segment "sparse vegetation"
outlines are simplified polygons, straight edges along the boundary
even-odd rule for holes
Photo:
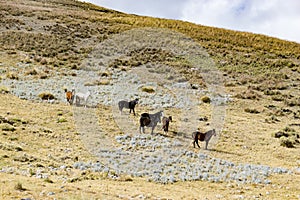
[[[279,138],[280,140],[280,145],[289,148],[294,148],[296,144],[300,143],[299,142],[300,134],[297,133],[296,130],[290,127],[285,127],[283,130],[275,133],[272,135],[276,138]]]

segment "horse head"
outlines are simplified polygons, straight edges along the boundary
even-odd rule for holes
[[[214,129],[212,130],[213,134],[211,135],[216,136],[216,130]]]
[[[159,111],[157,116],[158,118],[158,122],[161,123],[161,119],[163,116],[163,111]]]

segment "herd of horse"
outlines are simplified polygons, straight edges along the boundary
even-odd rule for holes
[[[146,113],[142,113],[139,120],[140,125],[139,129],[141,134],[141,132],[145,133],[145,127],[150,127],[151,129],[151,134],[153,134],[154,130],[158,123],[163,123],[162,128],[165,133],[168,133],[169,125],[171,121],[172,123],[172,116],[167,117],[163,115],[163,111],[160,111],[153,114]],[[200,147],[198,141],[205,141],[205,149],[207,149],[208,143],[210,140],[212,136],[216,136],[216,132],[215,129],[213,129],[203,133],[204,132],[196,131],[192,133],[193,143],[194,149],[195,147],[195,142],[200,149]],[[124,108],[129,109],[129,115],[133,110],[133,114],[136,115],[134,110],[136,105],[137,105],[139,100],[137,98],[129,102],[124,100],[118,102],[118,106],[121,113],[121,115]]]
[[[168,135],[169,125],[171,121],[172,123],[172,116],[167,117],[163,115],[163,111],[160,111],[153,114],[146,113],[142,113],[139,120],[139,129],[140,133],[145,133],[145,127],[150,127],[151,129],[151,134],[153,134],[154,130],[158,123],[163,123],[162,128],[166,135],[167,133]],[[69,104],[82,105],[82,101],[84,103],[84,107],[86,107],[89,96],[91,95],[89,91],[85,93],[80,93],[75,92],[75,88],[70,91],[66,90],[65,88],[66,99]],[[199,141],[205,141],[206,145],[205,144],[205,149],[207,149],[208,143],[210,140],[212,136],[216,136],[216,132],[215,129],[213,129],[203,133],[204,132],[196,131],[192,133],[193,145],[195,149],[195,142],[200,149],[200,146],[198,142]],[[129,115],[132,111],[135,117],[136,114],[135,111],[135,107],[138,103],[139,99],[136,98],[135,100],[129,101],[122,100],[118,102],[118,108],[122,115],[124,108],[129,109]]]

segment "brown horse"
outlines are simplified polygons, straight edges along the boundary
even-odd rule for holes
[[[210,130],[204,133],[202,133],[198,131],[192,133],[193,143],[194,149],[195,147],[195,142],[200,149],[199,143],[198,145],[198,140],[200,141],[204,141],[206,142],[205,149],[207,149],[208,143],[210,140],[212,136],[216,136],[216,132],[215,129],[211,129],[213,130]]]
[[[163,114],[163,111],[160,111],[154,114],[145,113],[141,114],[140,121],[140,132],[141,134],[141,129],[144,134],[145,132],[145,128],[144,128],[145,126],[150,127],[152,128],[151,133],[152,135],[154,130],[157,125],[157,123],[161,123],[161,118]]]
[[[72,89],[72,91],[67,91],[69,90],[65,89],[66,97],[67,102],[71,105],[72,104],[73,104],[75,93],[75,89]]]
[[[162,128],[166,134],[167,132],[168,134],[169,124],[171,121],[172,123],[172,116],[166,117],[164,116],[162,120],[163,125]]]

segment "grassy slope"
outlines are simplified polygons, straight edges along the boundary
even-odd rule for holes
[[[237,97],[233,103],[229,104],[223,136],[212,154],[218,157],[239,162],[248,162],[275,166],[294,167],[299,166],[299,145],[290,149],[280,146],[279,140],[272,137],[272,133],[288,127],[299,133],[299,128],[290,124],[296,124],[300,114],[299,87],[299,74],[300,48],[299,44],[265,36],[202,26],[184,22],[129,15],[98,7],[69,0],[37,1],[2,1],[0,3],[0,58],[2,77],[13,78],[12,74],[19,75],[16,63],[22,62],[34,67],[43,67],[50,71],[62,71],[67,74],[70,68],[76,69],[92,48],[95,43],[100,42],[114,34],[137,27],[151,27],[168,28],[184,33],[200,43],[208,52],[215,61],[217,66],[224,71],[227,92]],[[272,192],[267,198],[273,199],[282,198],[295,198],[299,189],[299,176],[272,177],[275,186],[220,184],[209,184],[205,182],[177,183],[173,185],[163,186],[135,179],[131,182],[117,182],[108,179],[103,175],[89,173],[83,174],[73,169],[69,172],[61,170],[57,174],[52,173],[50,178],[53,183],[30,177],[35,175],[29,172],[26,176],[1,174],[1,187],[0,196],[4,199],[28,196],[40,197],[42,191],[53,191],[63,198],[102,198],[116,198],[116,194],[132,196],[142,193],[153,195],[150,197],[195,198],[200,196],[190,191],[194,188],[201,188],[201,195],[215,199],[214,190],[228,199],[234,195],[245,194],[252,196]],[[8,95],[0,95],[1,102],[0,115],[16,121],[16,131],[0,131],[0,167],[11,166],[21,169],[55,166],[70,165],[77,160],[85,161],[95,159],[87,152],[75,130],[71,109],[65,105],[53,105],[27,102]],[[259,111],[258,115],[245,112],[246,108]],[[19,181],[26,191],[20,191],[15,188]],[[63,116],[68,122],[56,123]],[[69,181],[65,184],[61,179],[63,175]],[[269,105],[274,105],[275,109],[268,109]],[[291,113],[284,112],[283,109],[290,109]],[[62,184],[67,189],[59,188]],[[134,61],[126,65],[134,65]]]

